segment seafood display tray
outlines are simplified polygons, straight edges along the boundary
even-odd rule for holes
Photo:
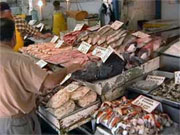
[[[89,109],[93,109],[95,110],[99,107],[100,103],[101,103],[99,99],[98,100],[84,108],[80,108],[69,114],[65,116],[60,119],[56,119],[58,118],[51,112],[46,108],[43,106],[39,106],[37,112],[38,115],[43,119],[54,129],[58,132],[64,132],[62,131],[68,132],[88,122],[91,120],[90,116],[86,117],[83,118],[79,120],[74,122],[73,118],[71,117],[76,118],[75,115],[82,112],[82,114],[83,116],[83,112],[84,112]],[[71,123],[69,127],[62,127],[61,123],[67,120],[68,118],[72,119]]]
[[[180,108],[175,108],[177,107],[170,106],[162,102],[161,101],[162,105],[163,112],[167,113],[173,121],[177,123],[180,124],[180,113]],[[179,128],[180,128],[180,126],[179,124]]]
[[[180,57],[171,55],[170,54],[162,53],[161,52],[160,61],[161,69],[168,71],[178,71],[180,68]]]
[[[180,101],[179,103],[174,101],[169,100],[165,98],[157,96],[154,96],[150,94],[147,94],[148,96],[156,100],[161,102],[162,103],[166,104],[170,106],[175,107],[180,109]]]
[[[145,80],[148,75],[162,76],[166,77],[165,82],[173,78],[174,76],[174,74],[170,72],[160,71],[161,70],[156,70],[154,71],[153,71],[138,78],[132,81],[134,82],[131,83],[135,83],[136,81]],[[132,86],[127,87],[128,90],[134,92],[139,93],[137,94],[142,94],[146,95],[155,89],[159,87],[158,85],[153,87],[153,88],[149,90],[145,90],[136,88],[131,85]]]
[[[170,128],[166,128],[159,134],[162,135],[171,135],[169,134],[174,135],[179,135],[180,133],[180,127],[179,129],[180,125],[176,123],[174,123],[173,126],[169,127]],[[94,135],[112,135],[111,131],[102,125],[98,125],[96,129],[97,129]]]
[[[162,103],[166,104],[173,107],[178,108],[180,109],[180,102],[173,101],[165,98],[164,97],[156,96],[152,95],[151,93],[155,91],[159,90],[159,88],[160,86],[156,88],[147,94],[148,96],[156,100],[161,102]],[[166,83],[167,83],[171,81],[172,79],[165,82]]]

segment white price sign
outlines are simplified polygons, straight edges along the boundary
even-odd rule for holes
[[[106,50],[101,58],[104,64],[106,61],[114,51],[114,50],[110,45]]]
[[[160,102],[154,100],[149,98],[142,95],[138,96],[132,103],[133,104],[141,107],[143,110],[149,112],[147,113],[151,113],[154,109],[155,111],[155,109],[159,104],[160,106]]]
[[[148,75],[146,79],[147,81],[151,81],[157,83],[155,84],[160,85],[164,82],[165,78],[166,77],[160,76]]]
[[[115,29],[113,30],[118,30],[124,23],[119,21],[115,21],[111,26],[111,28]]]
[[[66,75],[66,77],[62,80],[64,81],[61,81],[60,85],[62,85],[68,80],[71,78],[71,74],[70,74]]]
[[[86,29],[90,31],[95,31],[99,29],[100,27],[100,25],[98,25],[88,28]]]
[[[93,50],[92,55],[93,55],[101,58],[105,52],[106,50],[106,48],[98,46]]]
[[[63,88],[69,92],[72,92],[79,88],[80,87],[78,83],[73,83],[69,84],[67,87]]]
[[[43,60],[39,60],[36,64],[41,68],[45,67],[48,63]]]
[[[139,31],[136,32],[131,34],[134,36],[141,38],[146,38],[150,36],[150,35],[147,34],[143,32]]]
[[[55,48],[59,48],[63,45],[64,41],[62,40],[58,40],[58,42],[55,47]]]
[[[92,46],[88,43],[83,41],[78,48],[79,51],[85,54],[87,54],[89,50],[91,47]]]
[[[157,69],[160,68],[160,57],[157,57],[155,58],[151,60],[150,60],[142,65],[141,66],[141,67],[144,71],[144,73],[147,73]]]
[[[38,20],[30,20],[28,24],[30,25],[34,25],[37,21]]]
[[[74,31],[79,31],[83,28],[84,24],[77,24],[75,28],[74,27]]]
[[[37,28],[41,28],[44,24],[42,23],[38,23],[40,24],[36,25]]]
[[[58,36],[54,36],[51,40],[51,41],[49,42],[54,43],[58,40],[59,37]]]
[[[174,74],[175,74],[175,84],[180,84],[180,71],[176,71]]]
[[[27,35],[25,35],[24,38],[24,40],[29,36]]]
[[[65,34],[62,32],[60,32],[60,38],[62,41]]]
[[[41,25],[40,32],[42,31],[45,25],[43,25],[45,24]]]

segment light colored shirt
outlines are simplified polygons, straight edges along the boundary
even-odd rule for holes
[[[0,43],[0,118],[3,117],[7,117],[19,114],[19,113],[23,113],[25,114],[30,112],[36,107],[35,102],[37,94],[40,94],[40,89],[48,73],[43,70],[33,62],[33,60],[28,57],[16,52],[15,52],[8,46]]]

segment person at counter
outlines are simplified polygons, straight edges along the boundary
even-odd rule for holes
[[[34,64],[34,61],[29,57],[19,53],[13,51],[16,41],[15,32],[15,25],[14,21],[6,18],[0,18],[0,75],[1,73],[0,82],[0,135],[10,135],[14,134],[18,135],[25,134],[33,134],[33,135],[41,133],[40,127],[35,111],[36,106],[35,101],[37,95],[42,93],[53,88],[63,80],[66,75],[70,73],[80,69],[82,67],[78,64],[74,64],[69,67],[60,70],[51,74],[41,69],[38,65]]]
[[[15,47],[14,48],[15,52],[16,51],[20,50],[18,49],[24,46],[24,42],[23,38],[26,34],[27,35],[31,36],[45,39],[49,37],[51,37],[53,36],[49,33],[43,34],[41,33],[36,29],[27,23],[23,18],[15,16],[13,16],[9,5],[7,4],[9,3],[4,2],[0,2],[0,18],[6,18],[11,19],[15,22],[16,30],[15,28],[16,32],[16,36],[17,42]]]
[[[59,33],[67,30],[67,24],[65,18],[65,12],[64,14],[65,9],[64,8],[60,6],[60,2],[58,1],[54,1],[53,4],[54,8],[53,19],[53,34],[57,35],[61,34]]]

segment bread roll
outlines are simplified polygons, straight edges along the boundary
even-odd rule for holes
[[[96,101],[97,97],[97,96],[96,92],[92,91],[89,91],[84,97],[79,100],[78,101],[78,105],[82,107],[85,107],[89,105],[93,102]]]
[[[75,104],[73,100],[70,100],[63,105],[55,110],[55,112],[54,112],[56,117],[59,119],[61,119],[63,116],[68,114],[74,111],[75,109]]]
[[[71,93],[71,99],[74,100],[78,100],[84,97],[90,90],[90,89],[84,86],[82,86],[76,90],[75,91]]]
[[[67,102],[70,98],[70,93],[63,89],[61,90],[60,90],[51,98],[47,104],[47,107],[53,108],[57,108],[61,106]]]

